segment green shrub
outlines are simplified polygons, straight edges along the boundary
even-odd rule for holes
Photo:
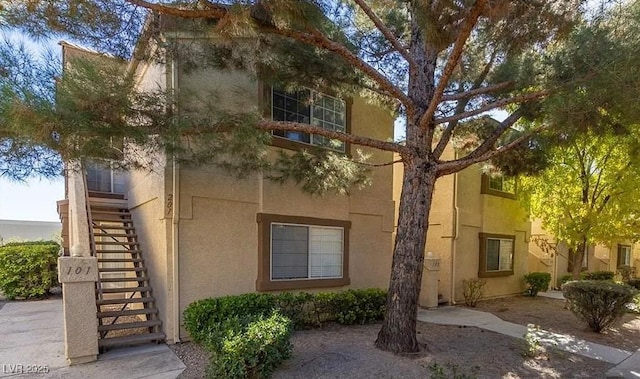
[[[462,279],[462,291],[465,305],[472,307],[476,306],[478,301],[483,297],[484,293],[484,288],[486,284],[486,281],[474,278],[475,279]]]
[[[300,328],[317,326],[334,321],[342,324],[367,323],[381,320],[384,315],[386,300],[386,292],[379,289],[364,289],[330,293],[320,293],[316,294],[302,293],[260,294],[255,293],[200,300],[190,304],[184,312],[184,325],[194,342],[201,344],[212,353],[212,360],[208,372],[209,377],[266,377],[279,363],[290,355],[289,333],[292,327]],[[284,320],[286,320],[286,334],[284,330]]]
[[[270,294],[251,293],[242,295],[203,299],[190,304],[184,311],[184,325],[193,340],[205,346],[214,345],[219,345],[224,337],[232,331],[238,331],[257,318],[270,315],[276,307],[276,302],[274,296]],[[210,346],[216,351],[220,346]]]
[[[379,289],[367,289],[363,290],[351,290],[335,293],[332,302],[332,309],[335,316],[335,321],[341,324],[349,325],[357,323],[360,324],[372,323],[383,318],[386,302],[386,292]]]
[[[211,364],[208,368],[207,373],[208,378],[267,378],[279,364],[290,357],[292,352],[292,346],[289,340],[291,332],[291,321],[277,311],[268,317],[259,316],[255,321],[249,323],[244,331],[230,334],[222,341],[221,349],[212,354]]]
[[[57,285],[57,261],[60,246],[55,242],[51,241],[36,241],[38,242],[12,243],[0,247],[0,289],[8,299],[46,297],[49,289]]]
[[[543,291],[547,291],[551,280],[551,274],[544,272],[532,272],[524,276],[527,287],[524,295],[531,296],[537,296],[538,292]]]
[[[600,281],[587,280],[583,281],[575,281],[564,284],[562,288],[564,297],[569,301],[571,310],[580,318],[587,323],[591,330],[598,333],[606,329],[615,323],[627,311],[627,304],[632,301],[637,292],[632,287],[607,281]]]
[[[583,280],[610,281],[613,281],[615,273],[611,271],[595,271],[593,272],[585,272],[581,273],[580,278]]]
[[[630,286],[636,288],[634,289],[640,290],[640,278],[636,278],[632,279],[629,279],[626,284]]]
[[[562,285],[568,282],[573,280],[573,275],[571,274],[565,274],[560,277],[560,285]]]

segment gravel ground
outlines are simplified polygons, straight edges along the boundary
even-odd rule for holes
[[[572,335],[588,341],[624,349],[630,351],[634,351],[640,348],[640,314],[627,313],[617,325],[602,334],[592,332],[583,321],[579,319],[569,310],[565,308],[565,301],[541,297],[531,297],[519,296],[483,301],[479,302],[476,309],[490,312],[504,320],[523,325],[532,324],[539,325],[543,330]]]
[[[273,378],[298,378],[309,379],[332,378],[402,378],[453,377],[456,373],[481,378],[601,378],[612,365],[556,350],[542,352],[534,358],[524,358],[525,343],[521,340],[475,328],[436,325],[418,322],[419,341],[426,346],[422,352],[411,357],[401,357],[375,349],[374,342],[381,325],[350,326],[330,325],[321,329],[295,332],[293,336],[294,353],[292,358],[287,361],[274,373]],[[207,354],[195,344],[186,343],[172,346],[172,348],[188,367],[179,378],[203,378],[207,362]],[[439,372],[445,376],[436,376]]]

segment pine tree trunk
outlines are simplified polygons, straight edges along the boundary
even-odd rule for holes
[[[376,341],[376,346],[380,349],[397,353],[407,353],[416,352],[420,350],[416,335],[416,329],[418,302],[421,285],[429,210],[436,180],[435,165],[426,159],[420,160],[415,159],[405,163],[402,192],[400,201],[399,218],[394,252],[386,311],[384,322]]]

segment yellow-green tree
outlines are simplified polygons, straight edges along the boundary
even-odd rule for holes
[[[601,243],[610,244],[620,240],[630,239],[635,240],[640,236],[640,187],[638,183],[640,176],[640,142],[635,134],[631,133],[625,135],[601,134],[590,132],[573,141],[564,143],[551,149],[548,156],[549,166],[537,175],[523,178],[522,185],[533,216],[541,218],[543,227],[561,241],[565,242],[573,253],[573,262],[582,262],[588,246]],[[573,278],[578,278],[581,268],[581,264],[573,264]]]

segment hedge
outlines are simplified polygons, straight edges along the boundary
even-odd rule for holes
[[[524,276],[527,287],[524,295],[535,297],[541,291],[547,291],[551,280],[551,274],[544,272],[532,272],[525,275]]]
[[[289,339],[291,330],[295,328],[305,328],[321,326],[329,322],[337,322],[341,324],[362,324],[374,322],[383,318],[386,301],[386,292],[378,289],[365,289],[330,293],[285,293],[277,294],[255,293],[204,299],[190,304],[184,312],[184,325],[194,342],[199,343],[211,352],[211,362],[206,375],[212,378],[257,378],[268,377],[275,367],[290,356],[291,350]]]
[[[8,299],[23,298],[28,299],[46,297],[49,289],[57,285],[57,261],[60,247],[58,243],[51,241],[35,241],[37,242],[10,243],[0,247],[0,289]]]

